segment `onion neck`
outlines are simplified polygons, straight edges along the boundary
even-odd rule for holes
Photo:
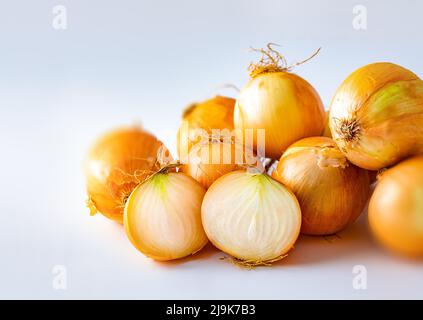
[[[340,138],[346,142],[353,142],[357,140],[358,140],[361,131],[361,127],[357,119],[342,119],[340,120],[335,120],[336,122],[336,132],[340,137]]]
[[[286,72],[286,70],[285,69],[273,64],[265,65],[251,64],[249,68],[249,76],[253,79],[260,75],[269,73]]]
[[[281,72],[289,72],[295,67],[307,62],[316,56],[320,52],[321,48],[320,48],[308,58],[304,60],[288,65],[288,64],[284,56],[276,50],[274,49],[275,43],[268,43],[266,48],[254,49],[256,48],[250,48],[254,51],[261,53],[261,57],[259,61],[255,63],[251,63],[248,68],[249,74],[251,78],[254,78],[261,74]]]

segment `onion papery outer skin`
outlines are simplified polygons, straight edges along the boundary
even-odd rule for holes
[[[195,253],[200,250],[207,244],[208,240],[202,226],[201,217],[201,204],[206,190],[192,178],[182,173],[157,173],[136,188],[129,198],[125,208],[124,223],[126,233],[132,244],[142,253],[155,260],[164,261],[182,258]]]
[[[378,178],[378,183],[369,203],[368,216],[369,224],[374,235],[383,245],[397,253],[410,257],[418,257],[423,258],[423,156],[418,156],[406,160],[387,170],[380,174]]]
[[[99,212],[108,218],[123,224],[123,215],[125,203],[133,189],[149,175],[160,169],[160,164],[158,160],[158,154],[160,150],[165,150],[170,160],[171,157],[161,141],[149,133],[137,127],[114,130],[102,136],[92,147],[89,151],[84,163],[84,170],[86,179],[87,191],[89,197],[88,204],[91,210],[92,214]]]
[[[287,149],[273,172],[272,177],[285,185],[293,191],[300,204],[302,215],[302,222],[301,233],[311,235],[329,235],[340,231],[355,221],[363,210],[370,195],[370,183],[367,171],[349,163],[332,139],[325,137],[312,137],[300,140]]]
[[[249,165],[261,165],[252,151],[247,155],[245,152],[244,145],[231,141],[212,140],[204,144],[197,144],[192,147],[189,156],[188,163],[181,167],[181,171],[192,177],[201,184],[204,188],[208,189],[212,184],[216,180],[223,175],[233,171],[240,170]],[[255,159],[256,163],[252,163]]]
[[[189,130],[201,129],[205,130],[208,134],[212,134],[212,129],[217,129],[221,130],[226,129],[230,131],[234,130],[233,118],[235,99],[222,96],[217,96],[202,102],[193,104],[184,111],[182,122],[177,134],[177,151],[180,160],[184,161],[187,154],[189,153],[192,146],[201,140],[199,136],[197,141],[193,141],[189,140]]]
[[[378,170],[393,165],[402,159],[412,155],[423,153],[423,82],[412,72],[400,66],[390,63],[374,63],[365,66],[352,73],[341,85],[337,90],[331,104],[330,113],[330,125],[332,136],[349,160],[356,165],[369,170]]]
[[[305,80],[297,75],[284,71],[279,72],[263,73],[253,78],[242,90],[235,106],[234,121],[235,128],[242,133],[246,129],[265,129],[265,154],[267,158],[279,159],[285,149],[294,142],[302,138],[321,135],[324,129],[325,115],[323,104],[316,90]],[[257,149],[257,142],[255,138],[253,147]]]
[[[293,246],[298,237],[301,225],[301,211],[297,200],[291,191],[267,175],[259,173],[254,174],[243,171],[234,171],[219,178],[209,189],[204,198],[202,206],[202,219],[204,228],[209,239],[216,247],[228,254],[240,260],[250,262],[257,265],[282,258]]]

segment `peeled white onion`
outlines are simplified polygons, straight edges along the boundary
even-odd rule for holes
[[[265,174],[259,173],[251,173],[244,171],[234,171],[219,178],[208,190],[204,198],[202,206],[202,220],[205,231],[209,239],[216,247],[249,265],[258,265],[279,260],[292,248],[299,234],[301,225],[301,213],[299,204],[294,194],[281,184]]]
[[[206,190],[192,178],[182,173],[173,173],[157,173],[152,176],[134,190],[128,200],[125,208],[124,221],[126,234],[136,248],[148,257],[162,261],[182,258],[195,253],[205,246],[208,241],[203,229],[201,219],[201,204]]]

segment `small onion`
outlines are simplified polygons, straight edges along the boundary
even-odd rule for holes
[[[227,173],[244,168],[253,164],[258,165],[261,169],[261,163],[255,159],[253,152],[248,153],[244,153],[244,147],[242,144],[229,140],[213,140],[213,139],[204,143],[199,143],[193,146],[189,154],[189,158],[187,163],[181,167],[181,171],[196,179],[204,188],[208,189],[212,183],[220,177]]]
[[[159,172],[152,176],[134,190],[127,202],[125,209],[124,222],[126,234],[134,246],[141,252],[152,259],[163,261],[186,257],[198,251],[206,245],[208,241],[203,229],[201,221],[201,204],[206,190],[193,179],[182,173],[172,173]]]
[[[324,130],[322,134],[322,136],[332,138],[332,137],[329,125],[329,111],[326,111],[326,120]]]
[[[235,105],[234,118],[235,129],[242,134],[248,129],[254,131],[265,128],[265,154],[267,158],[278,159],[289,145],[302,138],[321,135],[324,129],[325,116],[323,104],[316,90],[305,80],[299,76],[288,72],[292,68],[278,64],[283,61],[281,56],[268,45],[268,51],[262,50],[270,61],[264,60],[257,64],[250,65],[250,73],[251,79],[247,85],[242,89]],[[254,148],[258,148],[257,141],[254,141]]]
[[[312,235],[328,235],[338,232],[354,222],[363,210],[370,194],[369,177],[367,171],[349,163],[332,139],[325,137],[313,137],[300,140],[289,147],[280,160],[272,176],[292,190],[297,197],[302,211],[302,233]]]
[[[374,63],[365,66],[352,73],[341,85],[336,92],[331,104],[330,113],[330,127],[334,139],[350,161],[356,165],[369,170],[378,170],[392,165],[409,156],[423,153],[423,82],[412,72],[400,66],[390,63]]]
[[[124,207],[126,201],[133,189],[149,175],[154,172],[160,169],[161,155],[171,158],[161,141],[149,133],[139,128],[135,127],[133,128],[126,128],[113,131],[102,136],[92,147],[89,151],[84,164],[84,170],[86,178],[87,187],[87,191],[89,198],[87,202],[92,214],[99,212],[108,218],[116,221],[122,223]]]
[[[393,251],[409,257],[423,257],[423,156],[418,156],[404,161],[389,169],[380,174],[378,178],[378,183],[369,203],[368,217],[371,229],[376,238],[385,246]]]
[[[287,188],[267,175],[260,173],[251,173],[244,171],[236,171],[227,174],[218,179],[208,190],[204,198],[202,206],[202,219],[204,228],[209,239],[214,245],[226,253],[240,260],[246,265],[255,265],[266,264],[281,259],[293,246],[299,234],[301,223],[301,212],[297,199]]]
[[[231,132],[234,129],[233,116],[235,100],[231,98],[221,96],[217,96],[213,98],[199,103],[193,104],[184,111],[182,122],[177,134],[177,150],[179,159],[184,160],[193,145],[201,140],[200,137],[192,137],[191,134],[194,133],[196,129],[202,129],[211,136],[213,130],[219,129],[220,130],[226,129]]]

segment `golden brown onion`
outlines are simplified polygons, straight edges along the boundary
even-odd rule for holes
[[[368,199],[370,191],[369,178],[367,171],[350,164],[331,138],[324,137],[314,137],[301,140],[290,146],[281,158],[272,176],[292,190],[300,203],[302,214],[302,233],[312,235],[328,235],[338,232],[354,222],[363,210]]]
[[[330,113],[330,126],[333,138],[350,161],[356,165],[369,170],[377,170],[394,164],[402,159],[411,155],[423,153],[423,82],[412,72],[400,66],[390,63],[374,63],[365,66],[355,71],[343,82],[336,92],[331,104]]]
[[[423,156],[419,156],[404,161],[389,169],[381,174],[378,179],[378,183],[369,203],[368,217],[370,226],[376,238],[386,247],[398,253],[411,257],[423,257]]]
[[[89,198],[87,203],[91,210],[92,214],[99,212],[108,218],[116,221],[122,223],[125,203],[133,189],[149,175],[154,172],[160,170],[160,153],[170,161],[171,157],[167,150],[157,138],[149,133],[137,127],[116,130],[108,133],[99,138],[89,151],[84,164],[84,170],[86,178],[87,190]]]
[[[190,138],[190,134],[192,135],[196,129],[202,129],[211,136],[213,129],[221,130],[226,129],[231,132],[234,128],[233,119],[233,115],[235,100],[231,98],[221,96],[217,96],[203,102],[193,104],[184,111],[182,122],[177,134],[177,148],[179,159],[184,161],[190,150],[193,144],[201,141],[201,137],[194,137],[193,142]]]
[[[261,50],[265,56],[258,64],[250,65],[250,71],[251,81],[242,89],[235,106],[234,119],[235,128],[239,130],[239,134],[245,134],[245,130],[251,130],[255,132],[260,129],[265,129],[265,154],[267,158],[278,159],[289,145],[302,138],[321,135],[324,129],[325,117],[323,104],[316,90],[305,80],[299,76],[289,72],[291,67],[284,66],[282,58],[269,44],[268,50]],[[257,139],[254,139],[254,149],[259,148]]]
[[[198,143],[191,148],[187,164],[182,166],[181,171],[196,179],[207,190],[214,181],[223,175],[232,171],[239,170],[245,167],[248,163],[245,158],[243,145],[234,142],[229,140],[211,140],[205,143]],[[251,151],[251,159],[254,156]]]

